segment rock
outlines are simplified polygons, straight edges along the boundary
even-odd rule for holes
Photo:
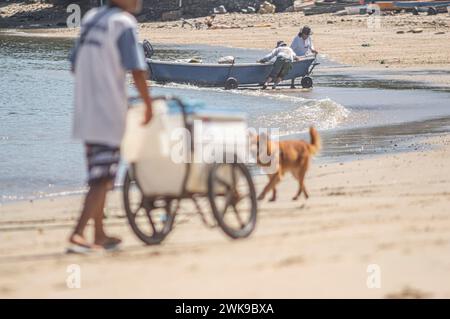
[[[253,7],[249,6],[249,7],[242,9],[241,8],[241,13],[247,14],[251,14],[256,13],[256,9]]]
[[[329,21],[328,19],[327,24],[333,24],[334,22],[330,20]]]
[[[341,10],[339,11],[338,11],[334,13],[331,14],[334,16],[343,16],[348,15],[348,14],[346,10]],[[341,21],[346,21],[343,19],[341,19]]]
[[[436,32],[435,35],[441,35],[446,33],[442,31],[441,31],[440,32]]]
[[[395,33],[399,34],[403,34],[406,32],[402,30],[400,30]]]
[[[409,31],[416,34],[417,33],[422,33],[423,31],[424,30],[420,28],[416,28],[411,30]]]
[[[364,43],[360,46],[365,47],[370,47],[370,44],[368,43]]]
[[[182,11],[180,10],[174,10],[176,11],[171,11],[165,12],[162,14],[161,19],[163,21],[171,21],[180,19],[182,16]]]
[[[309,5],[305,2],[307,1],[299,0],[295,0],[292,6],[293,13],[294,12],[298,12],[303,11],[306,6],[308,6]]]
[[[267,1],[264,1],[260,6],[258,13],[263,14],[271,14],[275,13],[276,10],[276,6]]]
[[[223,14],[227,13],[227,11],[224,5],[222,5],[213,9],[214,14]]]

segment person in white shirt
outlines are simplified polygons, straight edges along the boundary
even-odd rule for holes
[[[298,59],[295,53],[286,43],[282,41],[278,41],[275,49],[269,54],[257,62],[261,63],[265,63],[271,61],[275,59],[272,70],[269,76],[266,80],[262,88],[265,89],[267,88],[268,84],[274,80],[273,87],[271,88],[275,89],[278,84],[288,73],[291,70],[293,61]]]
[[[307,26],[304,26],[293,40],[291,46],[291,47],[297,56],[301,57],[315,54],[317,56],[318,52],[314,47],[313,42],[311,36],[311,28]],[[294,81],[295,83],[295,79],[292,79],[291,88],[295,88]]]
[[[132,13],[140,12],[143,0],[111,0],[109,4],[100,8],[95,8],[86,13],[82,21],[80,36],[70,56],[70,60],[75,79],[75,99],[73,137],[85,143],[89,188],[80,217],[69,239],[73,250],[79,252],[95,249],[112,248],[122,241],[118,238],[107,236],[103,228],[103,212],[107,192],[113,187],[120,159],[120,144],[125,128],[126,115],[128,106],[127,97],[126,72],[131,71],[135,85],[146,107],[143,125],[152,119],[152,100],[147,87],[147,67],[142,48],[137,40],[137,22]],[[90,218],[94,219],[94,243],[89,243],[84,235],[84,230]]]

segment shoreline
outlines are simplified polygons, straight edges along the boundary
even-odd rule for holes
[[[392,72],[392,79],[422,82],[426,85],[438,85],[450,88],[450,16],[444,14],[432,16],[414,16],[408,13],[380,16],[380,28],[370,28],[370,17],[365,15],[346,16],[342,17],[325,14],[305,17],[301,12],[260,15],[226,14],[216,16],[216,29],[193,29],[189,26],[184,26],[181,20],[165,22],[147,22],[139,23],[139,40],[148,39],[155,44],[200,45],[218,46],[235,48],[271,50],[275,42],[282,39],[289,43],[304,23],[312,26],[314,43],[320,54],[331,61],[361,69],[361,72],[367,72],[384,70]],[[56,28],[41,28],[27,29],[15,28],[16,31],[38,37],[61,38],[72,38],[77,37],[80,29]],[[204,18],[184,20],[192,24],[204,22]],[[408,71],[408,75],[395,75],[396,70]],[[419,71],[430,71],[426,75]]]
[[[411,140],[406,140],[399,134],[393,136],[389,135],[384,136],[382,140],[391,142],[390,147],[380,147],[376,152],[366,153],[341,154],[337,155],[334,150],[336,146],[332,144],[329,151],[327,144],[323,145],[325,151],[331,153],[326,155],[320,154],[314,161],[320,165],[327,165],[344,164],[364,160],[374,160],[378,159],[382,160],[386,156],[392,156],[413,153],[417,151],[433,151],[441,146],[431,146],[428,142],[429,140],[446,133],[439,129],[443,124],[436,126],[430,123],[436,120],[445,120],[450,124],[450,117],[446,116],[417,121],[400,123],[395,123],[384,125],[377,125],[365,127],[342,127],[319,131],[323,140],[327,141],[331,137],[333,138],[339,135],[345,139],[347,135],[354,135],[356,131],[360,134],[368,134],[372,139],[376,137],[368,133],[361,133],[371,129],[384,128],[391,128],[403,125],[412,126],[428,123],[426,126],[434,132],[428,133],[415,133]],[[86,193],[88,187],[84,185],[78,185],[71,189],[63,189],[59,192],[50,193],[41,195],[30,195],[27,197],[15,199],[8,199],[0,202],[0,208],[7,208],[19,204],[58,200],[63,199],[78,198]],[[288,138],[304,138],[300,135],[305,135],[306,140],[309,141],[308,132],[306,131],[301,134],[297,133]],[[116,184],[113,192],[120,192],[122,184]],[[262,172],[257,174],[252,174],[255,179],[261,178],[264,174]],[[359,141],[363,145],[368,142],[363,139]],[[409,135],[414,134],[410,132]],[[119,180],[119,174],[117,180]]]
[[[143,246],[132,233],[124,218],[119,191],[112,193],[108,200],[106,225],[110,232],[124,236],[123,251],[91,256],[64,255],[65,241],[81,206],[82,197],[77,196],[9,205],[0,207],[0,273],[0,294],[1,298],[28,297],[87,298],[91,297],[182,298],[302,298],[307,297],[344,298],[348,297],[371,298],[450,298],[450,286],[441,284],[448,275],[450,257],[444,253],[450,247],[450,211],[450,168],[446,160],[450,154],[450,133],[425,140],[436,148],[430,150],[386,155],[381,158],[357,160],[349,163],[320,164],[314,163],[305,181],[311,196],[309,200],[291,201],[297,185],[290,176],[280,183],[278,202],[260,202],[259,219],[256,231],[248,240],[230,241],[217,229],[207,230],[188,202],[184,203],[174,230],[161,246]],[[82,270],[82,289],[68,289],[65,285],[66,269],[69,264],[79,264]],[[382,272],[382,284],[380,289],[367,289],[367,265],[378,264]],[[267,182],[264,176],[255,180],[258,191]],[[159,289],[150,289],[149,282]],[[202,207],[207,207],[207,202],[201,202]],[[240,289],[233,288],[239,282]]]
[[[199,44],[223,46],[238,48],[250,48],[270,50],[277,39],[282,38],[289,43],[304,23],[310,25],[313,31],[313,39],[316,47],[332,59],[352,65],[375,65],[379,66],[383,56],[374,57],[374,54],[387,55],[396,55],[397,59],[389,56],[381,67],[389,66],[428,65],[445,66],[450,62],[449,58],[445,53],[450,52],[445,40],[450,39],[450,16],[446,15],[426,16],[415,16],[405,13],[392,16],[380,16],[381,24],[379,28],[369,28],[370,17],[366,15],[345,16],[341,17],[330,14],[324,14],[312,16],[305,16],[300,12],[259,15],[227,14],[216,16],[216,29],[193,29],[189,26],[182,26],[182,20],[163,22],[145,22],[139,23],[139,34],[141,39],[146,38],[156,43],[163,44]],[[71,38],[78,36],[79,28],[47,28],[13,28],[22,32],[53,37],[60,37]],[[437,45],[441,46],[439,54],[432,54],[424,59],[420,54],[423,48],[414,44],[421,43],[426,38],[429,52]],[[204,18],[183,20],[189,23],[202,22]],[[420,30],[413,28],[420,26]],[[414,52],[407,52],[413,48]],[[384,43],[384,49],[380,41]]]

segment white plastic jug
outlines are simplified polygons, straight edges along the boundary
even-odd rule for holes
[[[145,109],[145,105],[137,105],[133,107],[128,111],[125,134],[122,143],[122,153],[123,157],[129,164],[133,164],[135,177],[145,195],[179,195],[182,190],[183,182],[187,166],[183,163],[177,163],[172,160],[171,150],[176,142],[171,137],[172,132],[177,129],[183,129],[184,125],[181,113],[173,114],[169,114],[166,102],[162,100],[155,100],[153,103],[153,119],[146,125],[142,125]]]

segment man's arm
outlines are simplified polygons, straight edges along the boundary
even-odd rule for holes
[[[124,31],[118,39],[118,45],[122,64],[125,69],[131,71],[136,88],[140,95],[146,106],[146,110],[143,122],[144,125],[150,121],[152,117],[152,100],[148,88],[146,80],[147,80],[147,67],[144,56],[142,47],[138,44],[136,33],[135,35],[135,30],[130,28]]]
[[[272,52],[260,60],[259,61],[260,63],[264,63],[269,61],[275,57],[278,53],[278,49],[274,49]]]
[[[146,81],[148,73],[146,71],[138,70],[134,70],[133,69],[132,74],[134,81],[135,86],[144,102],[146,106],[146,109],[143,122],[141,123],[144,125],[148,123],[149,123],[152,118],[152,99],[150,94],[149,93],[149,88]]]
[[[311,52],[315,54],[319,54],[318,53],[317,49],[316,51],[313,44],[312,38],[310,38]]]
[[[69,54],[69,59],[71,66],[71,72],[74,73],[75,71],[75,65],[79,48],[79,39],[77,39],[74,45],[74,46],[71,50]]]
[[[298,36],[296,36],[293,40],[291,44],[291,48],[296,52],[296,51],[298,47]]]

